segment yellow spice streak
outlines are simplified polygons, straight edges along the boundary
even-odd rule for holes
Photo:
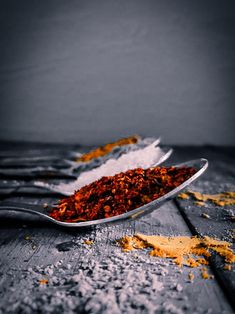
[[[189,199],[189,194],[187,193],[180,193],[178,196],[178,198],[183,199]]]
[[[224,266],[224,270],[226,270],[231,271],[232,269],[232,268],[231,264],[227,264]]]
[[[194,279],[194,274],[191,272],[189,272],[188,277],[190,281],[193,281]]]
[[[203,267],[201,270],[201,275],[203,279],[212,279],[215,277],[212,275],[208,274],[207,269]]]
[[[201,201],[195,201],[194,204],[198,206],[205,206],[205,203]]]
[[[40,281],[39,279],[39,284],[48,284],[49,280],[48,282],[48,279],[41,279]]]
[[[231,191],[232,192],[225,192],[217,194],[203,194],[198,192],[190,191],[186,193],[188,194],[186,195],[193,195],[193,197],[198,201],[194,203],[200,206],[203,206],[205,201],[210,201],[219,206],[234,205],[235,205],[235,192]]]
[[[92,245],[94,242],[91,240],[84,240],[84,244],[88,245]]]
[[[235,262],[235,256],[231,248],[230,249],[231,244],[229,242],[221,241],[207,237],[202,238],[182,236],[174,237],[154,236],[156,235],[149,236],[141,234],[137,234],[129,238],[128,236],[122,238],[119,242],[122,247],[124,251],[130,251],[134,249],[138,249],[151,248],[150,255],[165,258],[172,258],[174,262],[180,266],[185,265],[192,267],[197,267],[201,265],[207,265],[208,263],[207,259],[211,255],[210,251],[214,251],[223,257],[227,263],[231,263]]]
[[[79,162],[86,162],[90,161],[95,158],[101,157],[111,152],[114,147],[127,145],[136,143],[139,141],[140,137],[136,135],[135,135],[133,136],[132,136],[118,140],[112,143],[109,143],[105,145],[91,151],[83,155],[76,160]]]

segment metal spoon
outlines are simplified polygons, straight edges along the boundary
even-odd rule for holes
[[[92,182],[87,182],[83,184],[83,180],[79,182],[79,176],[77,180],[78,181],[74,180],[75,184],[71,186],[72,182],[67,183],[62,186],[59,184],[50,184],[38,181],[34,182],[33,186],[41,188],[44,188],[53,192],[60,193],[61,195],[65,195],[68,196],[73,194],[74,190],[80,188],[84,185],[91,183]],[[161,164],[169,158],[173,151],[173,149],[169,148],[161,148],[162,154],[160,158],[155,162],[153,166],[157,166]],[[97,180],[101,177],[97,177],[93,180]],[[140,167],[141,167],[141,165],[137,166],[137,165],[133,168]],[[107,175],[107,171],[106,174],[101,175],[103,176]],[[151,163],[148,167],[152,166]]]
[[[2,201],[0,204],[0,209],[5,210],[16,211],[20,211],[35,214],[41,216],[50,221],[58,225],[69,227],[90,227],[94,225],[104,224],[118,222],[126,220],[132,220],[140,217],[150,213],[174,197],[204,173],[208,166],[208,161],[204,158],[190,161],[175,165],[175,167],[193,167],[198,171],[183,183],[163,196],[145,205],[123,214],[116,216],[108,218],[101,219],[90,221],[85,221],[73,223],[69,222],[64,222],[58,221],[49,216],[46,209],[41,205],[27,204],[15,203],[8,201]]]
[[[60,170],[60,173],[63,173],[72,177],[77,177],[83,172],[89,171],[100,166],[106,162],[110,159],[118,159],[121,155],[126,154],[129,152],[137,150],[148,146],[154,143],[156,147],[158,146],[161,140],[160,137],[158,138],[145,138],[138,141],[137,143],[133,144],[128,144],[121,146],[116,146],[108,153],[103,156],[92,159],[91,161],[83,162],[68,160],[64,159],[63,161],[69,165],[69,167],[63,170]],[[164,158],[162,155],[161,159]],[[167,158],[169,157],[168,155]]]
[[[75,180],[66,183],[58,184],[48,183],[44,181],[36,181],[28,183],[23,183],[19,181],[11,182],[10,181],[7,185],[8,188],[16,189],[25,188],[33,189],[31,188],[41,189],[45,191],[50,191],[54,193],[58,193],[62,195],[68,196],[72,194],[73,194],[74,190],[75,190],[82,187],[83,182],[79,180],[79,175],[75,177],[74,175],[69,179],[71,179]],[[148,168],[149,167],[152,166],[156,166],[161,164],[168,159],[171,155],[173,151],[173,149],[165,147],[159,147],[161,150],[162,155],[156,160],[154,164],[149,164]],[[133,166],[133,168],[140,167],[142,166],[138,164],[135,166]],[[101,175],[102,176],[108,175],[106,170],[105,174]],[[85,185],[91,182],[87,182],[83,184]],[[95,180],[99,179],[99,177],[98,177],[93,180]],[[10,170],[14,173],[15,170]],[[88,173],[88,170],[83,172]],[[70,174],[63,172],[68,175]],[[30,171],[30,175],[32,175]]]
[[[45,178],[56,179],[60,178],[63,179],[76,179],[81,173],[89,171],[102,165],[110,159],[118,159],[122,155],[148,146],[154,143],[157,148],[161,140],[160,138],[148,138],[139,139],[138,143],[114,147],[111,151],[103,156],[98,157],[86,162],[74,161],[83,154],[72,152],[70,154],[71,159],[62,159],[54,156],[22,157],[22,156],[15,158],[0,158],[0,175],[18,179],[23,177],[31,179],[35,178],[41,179]],[[37,183],[33,185],[37,186]]]

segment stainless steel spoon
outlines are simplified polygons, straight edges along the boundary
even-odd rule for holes
[[[41,205],[28,204],[9,202],[11,201],[2,201],[0,204],[0,209],[5,210],[25,212],[38,215],[58,225],[68,227],[90,227],[94,225],[113,223],[122,221],[135,219],[150,213],[174,197],[204,173],[208,166],[208,161],[202,158],[200,159],[194,160],[175,165],[175,167],[193,167],[198,171],[183,183],[163,196],[145,205],[123,214],[116,216],[108,218],[101,219],[90,221],[85,221],[73,223],[69,222],[64,222],[58,221],[49,216],[46,209]]]
[[[62,186],[59,184],[50,184],[38,181],[34,182],[33,185],[34,187],[43,188],[62,195],[68,196],[73,194],[75,189],[81,188],[83,185],[83,181],[79,181],[81,182],[75,180],[74,182],[77,184],[73,185],[73,183],[71,187],[71,184],[72,182],[67,183]],[[161,148],[162,154],[160,158],[155,162],[153,166],[157,166],[161,164],[168,159],[171,155],[173,151],[173,149],[169,148]],[[95,181],[96,180],[97,180],[101,177],[96,177]],[[84,184],[92,183],[85,181],[88,182]],[[138,167],[139,166],[135,166],[134,168]],[[151,166],[153,165],[149,165],[149,167]],[[76,180],[79,180],[79,176],[78,179]]]
[[[61,186],[61,184],[57,184],[49,183],[42,181],[36,181],[28,183],[23,183],[19,181],[12,181],[8,183],[7,187],[13,189],[28,188],[30,189],[35,188],[56,193],[67,196],[73,194],[74,190],[80,188],[82,182],[76,182],[76,180],[80,178],[78,174],[78,178],[73,176],[73,180],[75,181],[72,181],[65,183]],[[156,166],[161,164],[167,160],[171,155],[173,151],[173,149],[165,147],[160,147],[162,154],[156,162],[152,165],[150,163],[149,167],[152,166]],[[141,165],[136,165],[136,167],[141,167]],[[12,170],[12,172],[15,173],[15,169]],[[29,174],[31,174],[31,169],[30,171],[28,170]],[[69,174],[64,171],[65,174],[69,175]],[[98,176],[97,178],[93,180],[99,179],[99,177]],[[107,171],[106,173],[103,175],[107,175]],[[135,168],[134,165],[133,168]],[[86,183],[87,184],[90,182]]]
[[[81,173],[90,171],[101,166],[109,160],[112,159],[118,160],[121,156],[140,149],[143,149],[153,144],[157,147],[160,142],[160,137],[158,138],[145,138],[138,141],[138,143],[114,147],[111,152],[102,156],[95,158],[90,161],[84,162],[74,161],[82,154],[76,153],[70,153],[71,159],[62,159],[54,156],[50,156],[28,157],[7,158],[1,159],[0,157],[0,175],[18,179],[33,179],[37,178],[38,180],[47,178],[52,179],[72,179],[76,180],[80,175]],[[161,149],[164,156],[160,156],[164,160],[169,157],[169,154],[165,153],[166,149]],[[56,192],[58,191],[53,189],[48,189]],[[36,183],[32,185],[38,186],[38,184]]]
[[[60,173],[63,174],[73,177],[79,177],[79,175],[83,172],[89,171],[100,166],[106,162],[110,159],[118,159],[121,155],[126,154],[129,152],[137,150],[148,146],[154,143],[156,147],[159,146],[160,141],[161,141],[160,137],[158,138],[145,138],[138,141],[138,143],[134,144],[127,144],[122,146],[118,146],[114,147],[111,151],[103,156],[95,158],[90,161],[86,162],[81,162],[69,160],[64,159],[63,161],[69,165],[69,167],[63,170],[60,169]],[[165,155],[160,158],[164,160],[170,156],[162,149],[162,150]]]

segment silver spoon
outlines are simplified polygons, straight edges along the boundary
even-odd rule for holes
[[[142,149],[149,146],[154,143],[157,148],[160,142],[160,138],[148,138],[140,139],[138,143],[132,144],[128,144],[121,146],[117,146],[112,149],[109,153],[86,162],[82,162],[76,161],[66,159],[61,159],[57,157],[57,161],[64,164],[58,168],[55,164],[53,166],[53,159],[56,156],[51,156],[52,165],[43,165],[43,161],[50,162],[50,156],[34,157],[24,157],[1,159],[0,157],[0,175],[1,175],[19,178],[20,177],[39,177],[47,177],[52,179],[55,178],[73,179],[75,180],[79,177],[81,173],[90,171],[101,166],[109,160],[112,159],[118,160],[121,156],[129,153],[135,151]],[[42,185],[36,183],[32,183],[29,185],[40,186]],[[57,190],[49,187],[49,190],[53,191],[58,192]],[[76,153],[77,158],[83,154]],[[70,153],[71,158],[72,157],[72,153]],[[75,157],[75,153],[73,153],[74,157]],[[28,188],[30,186],[27,184]]]
[[[156,138],[148,138],[140,139],[137,143],[133,144],[128,144],[121,146],[116,146],[108,153],[103,156],[92,159],[91,161],[83,162],[68,160],[65,159],[63,160],[69,167],[63,170],[60,170],[60,173],[64,173],[65,175],[69,175],[73,177],[77,177],[83,172],[88,171],[100,166],[110,159],[112,158],[117,159],[123,154],[125,154],[132,151],[140,149],[141,147],[143,148],[154,143],[155,143],[156,148],[160,143],[161,139],[160,137]]]
[[[74,175],[73,178],[74,181],[72,181],[65,183],[55,184],[49,183],[42,181],[37,181],[29,183],[25,183],[19,182],[18,181],[8,184],[8,188],[13,188],[17,189],[22,188],[35,188],[50,191],[54,193],[58,193],[62,195],[68,196],[73,194],[75,189],[76,190],[80,188],[84,185],[91,183],[91,181],[97,180],[103,176],[108,175],[107,170],[103,175],[99,174],[100,175],[92,178],[90,182],[86,176],[85,182],[83,182],[84,178],[83,176],[83,179],[79,181],[79,176],[74,178]],[[161,151],[161,155],[153,164],[149,164],[148,167],[153,166],[157,166],[161,164],[168,159],[171,155],[173,151],[173,149],[165,147],[159,147]],[[140,163],[135,165],[133,164],[132,168],[141,167],[142,167]],[[83,172],[89,174],[89,171],[85,171]],[[117,173],[113,172],[113,170],[111,175],[113,175]],[[125,164],[123,168],[126,168]],[[117,171],[120,172],[121,170]],[[125,171],[125,169],[122,170]],[[156,145],[156,140],[155,143]]]
[[[80,188],[84,185],[86,185],[94,181],[99,179],[103,176],[108,175],[107,173],[100,176],[93,177],[93,179],[90,178],[88,182],[86,178],[85,180],[85,184],[83,180],[79,181],[79,178],[73,182],[65,183],[61,186],[60,184],[50,184],[38,181],[34,182],[33,186],[41,188],[44,188],[53,192],[59,193],[59,194],[67,196],[71,195],[75,192],[73,191],[76,190]],[[161,164],[169,158],[173,151],[173,149],[169,148],[161,148],[162,156],[153,164],[153,166],[157,166]],[[142,165],[137,165],[132,168],[142,167],[140,166]],[[84,172],[88,174],[90,172]],[[113,175],[117,173],[112,173],[112,175]],[[149,165],[148,167],[152,166],[152,165]],[[117,171],[120,172],[120,171],[121,170]],[[127,171],[125,170],[124,170],[122,171]]]
[[[46,213],[46,209],[41,205],[15,203],[10,201],[2,201],[0,204],[0,209],[4,210],[17,211],[25,212],[38,215],[58,225],[68,227],[90,227],[95,225],[111,223],[118,222],[126,220],[132,220],[140,217],[150,213],[174,197],[204,173],[208,166],[208,161],[202,158],[200,159],[194,160],[175,165],[175,167],[193,167],[198,171],[187,180],[180,185],[163,196],[145,205],[123,214],[107,218],[90,221],[85,221],[73,223],[71,222],[64,222],[58,221],[51,217]]]

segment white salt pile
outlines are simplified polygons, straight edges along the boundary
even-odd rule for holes
[[[172,153],[172,149],[165,151],[156,145],[160,142],[157,140],[145,147],[122,155],[117,159],[110,159],[100,166],[89,171],[86,171],[80,174],[78,178],[74,181],[69,183],[62,183],[57,185],[40,182],[36,182],[35,185],[47,188],[53,191],[58,192],[65,195],[70,195],[74,193],[74,191],[79,189],[84,186],[97,180],[104,176],[110,176],[132,169],[140,167],[143,168],[147,168],[158,165],[167,159]]]

